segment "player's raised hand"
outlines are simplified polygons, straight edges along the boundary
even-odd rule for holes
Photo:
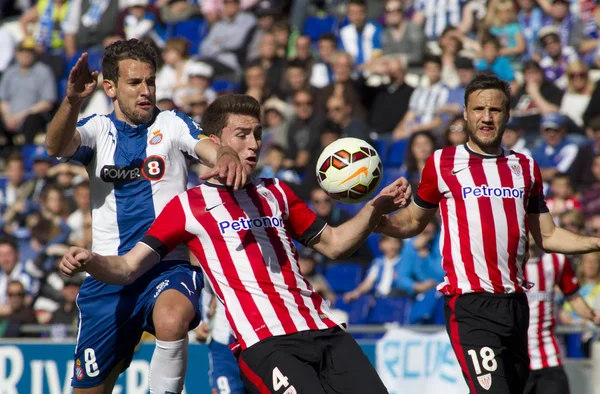
[[[64,276],[70,277],[79,272],[85,271],[84,264],[88,261],[93,257],[93,253],[86,249],[79,247],[71,247],[61,260],[59,265],[59,269]]]
[[[99,71],[90,71],[88,61],[88,55],[86,51],[80,56],[75,65],[71,70],[69,74],[67,86],[66,96],[68,100],[74,103],[78,103],[82,101],[86,98],[92,95],[96,88],[98,83],[98,79]]]
[[[237,190],[243,187],[246,183],[249,172],[241,162],[239,156],[233,149],[226,147],[221,147],[220,150],[216,165],[212,169],[201,176],[200,179],[205,180],[215,177],[224,184]]]
[[[401,177],[383,189],[381,191],[372,201],[373,204],[381,213],[388,214],[406,205],[408,201],[407,198],[407,194],[410,198],[410,186],[405,177]]]

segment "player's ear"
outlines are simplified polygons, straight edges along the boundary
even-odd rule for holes
[[[102,83],[103,84],[103,88],[108,97],[112,99],[115,99],[117,94],[116,93],[116,83],[110,80],[108,80],[104,79]]]
[[[216,144],[220,146],[221,145],[221,141],[219,137],[218,137],[214,134],[210,134],[209,138]]]
[[[467,104],[463,105],[463,117],[466,122],[467,120],[467,107],[466,105]]]

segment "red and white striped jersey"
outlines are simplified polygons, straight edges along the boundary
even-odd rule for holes
[[[342,324],[333,317],[323,298],[314,291],[309,283],[300,273],[297,252],[292,239],[307,245],[324,230],[326,223],[320,219],[283,183],[276,179],[259,179],[237,191],[218,185],[206,183],[179,195],[168,203],[149,230],[142,241],[163,256],[180,243],[185,243],[199,261],[218,298],[224,303],[228,320],[243,350],[271,336],[285,335],[308,330],[326,329]]]
[[[560,352],[554,329],[556,323],[554,306],[555,286],[559,287],[566,297],[579,291],[579,284],[569,261],[564,255],[556,254],[544,254],[541,258],[531,259],[525,264],[525,277],[527,281],[534,283],[533,287],[526,292],[530,308],[530,316],[528,334],[528,348],[530,359],[530,369],[535,370],[561,365]]]
[[[442,266],[446,273],[444,281],[437,288],[446,295],[454,295],[472,292],[508,293],[524,291],[523,265],[528,251],[528,224],[526,219],[528,213],[536,214],[548,212],[543,196],[541,174],[539,168],[532,158],[512,151],[503,151],[500,155],[490,156],[475,153],[466,145],[450,147],[435,151],[427,160],[414,202],[424,210],[440,207],[442,222],[440,245],[442,256]]]

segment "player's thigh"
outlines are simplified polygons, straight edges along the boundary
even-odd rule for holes
[[[541,375],[536,386],[536,390],[533,394],[570,394],[568,378],[563,367],[559,367],[552,367],[541,370]]]
[[[243,380],[247,391],[252,394],[262,394],[266,392],[276,394],[327,394],[322,386],[315,367],[301,360],[289,352],[274,349],[259,343],[242,352],[238,361],[242,380]]]
[[[220,394],[245,394],[244,384],[241,379],[238,364],[228,346],[214,341],[208,345],[209,351],[209,379],[211,387],[213,393]]]
[[[72,384],[74,388],[88,389],[103,385],[108,386],[108,378],[115,369],[119,369],[117,375],[129,366],[134,350],[142,334],[143,319],[135,313],[136,302],[134,298],[122,295],[114,288],[100,283],[91,278],[87,278],[80,291],[77,301],[80,312],[80,316]]]
[[[385,386],[381,380],[376,370],[353,337],[340,328],[335,328],[331,337],[326,339],[327,345],[321,372],[321,376],[326,392],[331,393],[354,393],[387,394],[388,392]]]

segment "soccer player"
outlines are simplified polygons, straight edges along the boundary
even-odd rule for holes
[[[47,131],[46,146],[49,155],[66,157],[84,163],[90,176],[93,226],[93,251],[100,253],[124,255],[140,240],[168,201],[186,189],[187,177],[186,154],[214,168],[206,174],[226,177],[228,184],[243,185],[246,175],[237,155],[229,148],[221,148],[201,134],[202,130],[190,118],[176,111],[159,111],[155,106],[156,55],[151,46],[136,40],[115,42],[106,48],[102,65],[104,90],[113,102],[115,110],[109,115],[94,115],[76,122],[82,101],[93,93],[97,84],[98,71],[89,71],[86,54],[82,55],[70,72],[66,96]],[[150,389],[153,394],[182,392],[187,360],[187,331],[199,323],[198,304],[202,283],[200,270],[191,268],[188,251],[183,247],[175,250],[150,272],[127,286],[110,286],[88,276],[80,290],[77,301],[80,312],[79,327],[72,384],[76,393],[110,393],[119,374],[129,365],[134,350],[144,330],[156,335],[156,346],[151,363]]]
[[[183,241],[200,263],[218,298],[224,304],[228,320],[241,348],[238,361],[244,383],[249,393],[388,393],[377,373],[352,336],[345,332],[324,301],[312,288],[299,271],[297,252],[292,240],[298,241],[333,259],[347,256],[364,241],[383,216],[405,204],[408,185],[406,179],[400,178],[367,203],[356,216],[338,227],[328,226],[284,183],[277,179],[258,178],[236,192],[214,179],[181,194],[168,203],[142,241],[124,256],[107,257],[79,248],[71,248],[61,261],[61,271],[67,276],[83,269],[100,280],[115,284],[131,283],[153,266],[167,253]],[[231,147],[237,152],[250,173],[256,165],[261,147],[260,105],[253,97],[242,95],[228,95],[217,98],[207,109],[202,120],[203,128],[215,142]]]
[[[529,313],[523,269],[527,254],[529,230],[542,250],[568,254],[600,250],[600,239],[578,235],[556,227],[545,203],[539,166],[529,156],[502,149],[501,142],[505,126],[509,119],[510,91],[508,84],[490,73],[477,75],[466,88],[464,113],[469,137],[467,144],[435,151],[426,162],[413,203],[382,223],[379,230],[386,234],[401,238],[413,237],[422,231],[439,207],[442,219],[440,246],[445,277],[437,289],[445,294],[445,312],[447,332],[471,393],[501,394],[522,394],[529,372],[529,359],[527,351],[527,334]]]
[[[545,254],[530,237],[529,259],[525,265],[524,275],[526,280],[535,284],[527,293],[530,309],[530,316],[528,334],[528,349],[530,360],[530,374],[523,394],[569,394],[569,388],[568,379],[563,367],[557,339],[555,333],[555,289],[557,285],[575,312],[583,318],[600,325],[600,315],[595,312],[578,293],[579,284],[569,261],[563,254]]]

